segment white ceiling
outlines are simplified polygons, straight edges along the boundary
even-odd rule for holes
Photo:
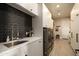
[[[54,19],[63,18],[70,17],[70,13],[73,7],[74,3],[45,3],[45,4],[51,13],[52,15],[53,20]],[[59,5],[58,7],[57,9],[57,5]],[[59,14],[59,15],[58,16],[58,14]]]

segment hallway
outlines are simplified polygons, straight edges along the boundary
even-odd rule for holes
[[[60,39],[58,39],[54,41],[54,47],[51,53],[50,52],[50,56],[74,56],[75,55],[71,47],[68,42],[68,40]]]

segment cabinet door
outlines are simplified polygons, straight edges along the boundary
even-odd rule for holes
[[[38,15],[38,4],[36,3],[31,3],[31,6],[30,11],[35,14]]]
[[[18,49],[12,49],[8,51],[7,51],[3,54],[1,55],[4,56],[20,56],[20,50]]]
[[[41,40],[37,40],[37,41],[31,43],[27,45],[28,47],[28,52],[27,50],[28,54],[26,55],[31,56],[39,56],[43,55],[42,46],[42,41]]]
[[[27,3],[28,4],[24,3],[16,3],[19,5],[30,11],[30,7],[31,5]]]
[[[71,44],[73,48],[74,49],[78,48],[79,50],[79,45],[78,47],[79,44],[79,17],[75,17],[74,20],[71,21],[71,29],[73,36],[71,40]],[[77,37],[78,36],[78,39]],[[78,42],[77,43],[77,41],[78,41]],[[77,34],[78,34],[78,35],[77,35]]]
[[[49,17],[49,28],[53,29],[53,19],[52,21],[51,17]]]
[[[36,3],[18,3],[19,5],[23,7],[27,10],[31,12],[36,15],[38,15],[38,4]]]
[[[53,24],[51,17],[51,14],[46,6],[43,4],[43,27],[52,28],[53,27],[52,23]]]
[[[48,11],[47,7],[43,4],[43,27],[48,27]]]
[[[20,49],[20,56],[24,56],[27,55],[27,44],[24,44],[20,47],[19,51]]]

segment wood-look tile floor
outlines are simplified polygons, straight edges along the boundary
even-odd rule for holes
[[[68,44],[68,40],[60,39],[56,39],[54,42],[54,47],[50,54],[50,56],[74,56],[75,55],[69,43]]]

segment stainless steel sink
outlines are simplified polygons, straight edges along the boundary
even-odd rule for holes
[[[17,41],[15,42],[11,43],[13,42],[4,44],[5,46],[10,47],[20,44],[27,42],[29,41]]]

